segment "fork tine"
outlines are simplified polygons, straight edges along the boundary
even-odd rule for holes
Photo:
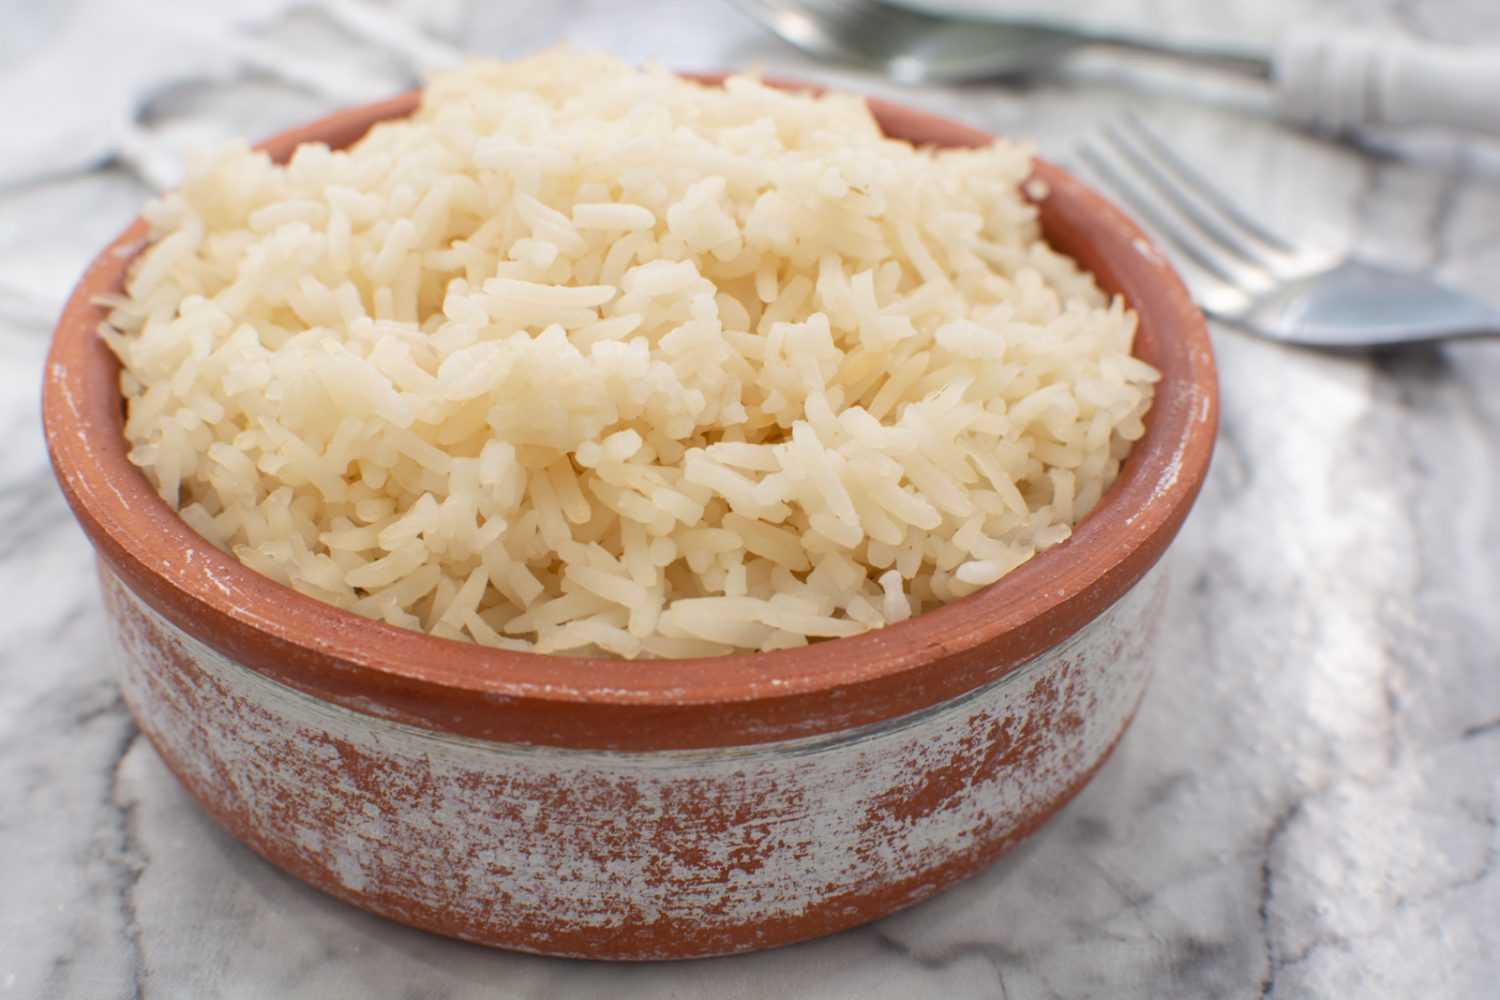
[[[1176,176],[1180,183],[1194,191],[1203,201],[1211,205],[1243,230],[1282,254],[1295,255],[1299,252],[1297,247],[1253,218],[1198,170],[1184,159],[1135,112],[1127,110],[1121,118],[1128,124],[1141,144],[1149,148],[1157,163]]]
[[[1086,141],[1077,148],[1078,155],[1091,171],[1147,222],[1156,233],[1201,271],[1234,292],[1237,303],[1245,304],[1247,289],[1268,287],[1269,282],[1263,271],[1246,272],[1245,268],[1212,249],[1188,233],[1184,226],[1138,185],[1132,181],[1091,143]],[[1212,306],[1205,295],[1204,307],[1221,316],[1233,311],[1226,305]],[[1222,304],[1227,297],[1215,294],[1214,299]]]
[[[1174,177],[1170,168],[1156,161],[1151,154],[1142,150],[1113,125],[1104,125],[1101,130],[1102,136],[1114,149],[1157,193],[1162,200],[1169,204],[1202,232],[1203,236],[1237,258],[1247,267],[1264,272],[1275,271],[1275,261],[1262,249],[1253,242],[1245,239],[1183,192],[1184,186],[1192,182],[1187,177]]]
[[[1170,218],[1148,201],[1139,197],[1140,191],[1099,156],[1096,150],[1080,147],[1077,152],[1083,162],[1070,164],[1072,168],[1104,190],[1110,191],[1142,219],[1158,241],[1181,255],[1176,258],[1180,273],[1192,292],[1194,299],[1205,312],[1220,319],[1232,322],[1244,314],[1251,304],[1251,297],[1214,259],[1200,252],[1197,242],[1187,237]]]

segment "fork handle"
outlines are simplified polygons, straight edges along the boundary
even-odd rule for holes
[[[1319,30],[1301,30],[1284,37],[1273,54],[1273,77],[1281,110],[1290,118],[1320,130],[1338,133],[1363,127],[1433,125],[1500,135],[1500,48],[1443,46],[1397,38],[1351,33],[1334,34]]]

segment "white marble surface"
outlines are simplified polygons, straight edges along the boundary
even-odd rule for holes
[[[1360,358],[1307,354],[1215,330],[1224,394],[1223,438],[1203,499],[1176,546],[1171,613],[1152,690],[1119,752],[1075,803],[1013,857],[935,900],[866,928],[771,954],[671,965],[621,967],[510,955],[441,940],[361,914],[278,873],[211,825],[168,775],[119,702],[86,545],[49,477],[37,419],[37,383],[51,318],[91,253],[132,216],[148,192],[128,171],[105,167],[0,192],[0,594],[0,997],[770,997],[1500,997],[1500,340]],[[1033,137],[1052,156],[1119,108],[1136,107],[1285,230],[1419,268],[1500,303],[1500,181],[1493,149],[1429,141],[1415,161],[1372,155],[1167,95],[1136,96],[1090,68],[1018,90],[989,86],[905,91],[906,100],[988,128]],[[882,83],[805,64],[718,3],[522,3],[407,4],[478,52],[513,55],[562,38],[690,68],[754,63],[892,93]],[[1491,0],[1193,4],[1178,0],[1089,5],[1131,23],[1266,35],[1282,23],[1267,7],[1456,41],[1500,40],[1500,19]],[[261,134],[315,115],[326,102],[265,82],[178,88],[154,103],[147,123],[156,135]],[[52,59],[71,4],[0,5],[0,84],[25,59]],[[380,72],[388,68],[306,14],[270,32],[278,43]],[[80,65],[76,80],[108,87],[106,66]],[[1170,90],[1188,94],[1209,84],[1183,75]]]

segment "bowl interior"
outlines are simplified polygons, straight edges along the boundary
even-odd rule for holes
[[[361,711],[465,736],[587,748],[658,749],[748,744],[832,731],[906,714],[992,681],[1072,634],[1119,598],[1159,557],[1183,520],[1206,473],[1217,423],[1217,385],[1205,325],[1178,278],[1138,228],[1113,205],[1057,167],[1037,159],[1034,174],[1048,189],[1038,208],[1048,242],[1089,269],[1106,290],[1124,295],[1140,321],[1135,353],[1163,372],[1146,427],[1116,482],[1071,537],[976,594],[890,627],[794,650],[671,661],[629,661],[507,652],[431,637],[360,618],[273,583],[204,541],[170,510],[126,457],[117,361],[95,334],[105,315],[94,298],[119,289],[131,259],[144,246],[146,228],[139,220],[99,255],[74,292],[56,329],[44,385],[44,419],[56,476],[106,568],[177,628],[254,670],[321,698]],[[279,161],[305,141],[347,146],[379,121],[410,114],[420,98],[410,95],[347,110],[261,143]],[[921,144],[970,147],[991,141],[986,134],[897,104],[869,101],[886,134]]]

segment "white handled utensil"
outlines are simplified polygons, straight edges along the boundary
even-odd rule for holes
[[[1459,48],[1390,37],[1354,34],[1337,35],[1312,29],[1291,33],[1272,51],[1270,74],[1278,104],[1288,118],[1325,131],[1338,132],[1369,126],[1436,126],[1500,135],[1500,50],[1493,48]]]
[[[1066,52],[1084,46],[1105,46],[1189,60],[1269,82],[1279,116],[1322,130],[1337,132],[1369,127],[1430,125],[1500,135],[1500,50],[1456,48],[1391,37],[1305,28],[1287,35],[1269,50],[1175,42],[1051,23],[1017,22],[959,12],[919,10],[883,0],[734,0],[736,5],[783,40],[813,54],[878,69],[901,80],[955,80],[1024,75],[1052,68]]]
[[[253,75],[281,81],[331,104],[358,104],[414,86],[423,73],[460,62],[462,54],[367,0],[260,0],[223,10],[209,3],[168,16],[111,0],[84,0],[70,8],[43,55],[0,71],[0,106],[11,109],[6,131],[0,135],[0,190],[61,174],[88,169],[112,159],[124,163],[153,188],[166,189],[178,183],[180,158],[140,124],[147,105],[164,91],[189,81],[227,82]],[[274,22],[299,7],[319,11],[350,36],[387,55],[406,72],[394,76],[298,57],[255,35],[248,22]]]

